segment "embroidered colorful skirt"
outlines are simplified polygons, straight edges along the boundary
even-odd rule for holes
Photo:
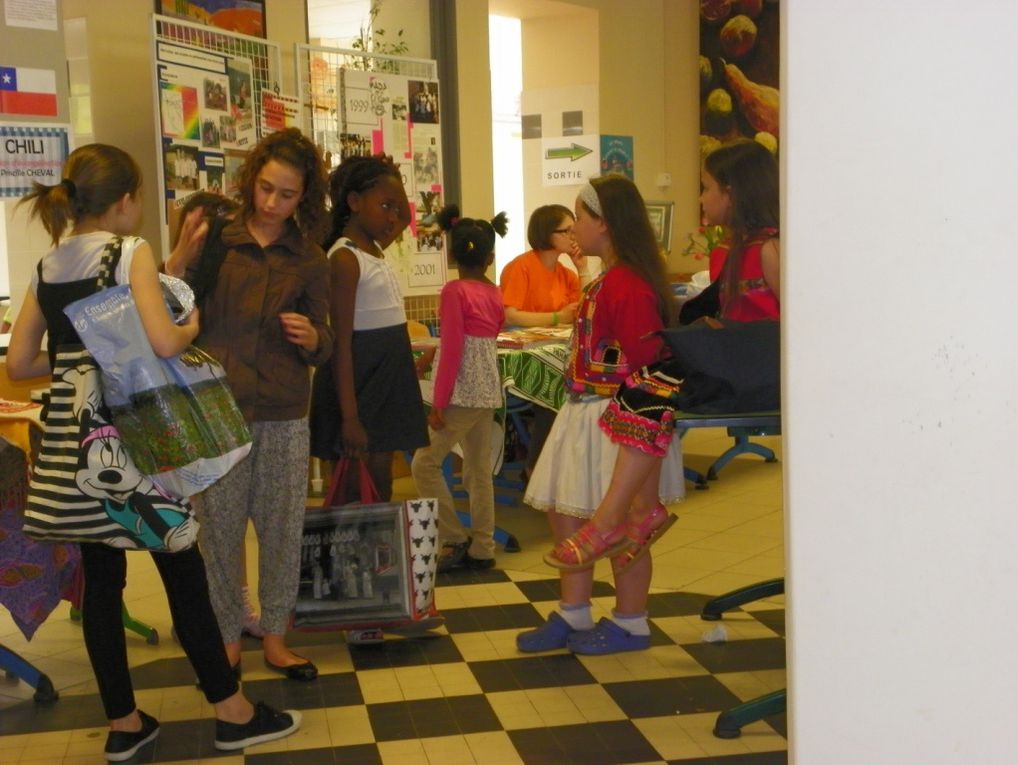
[[[609,404],[608,398],[596,396],[567,399],[555,420],[527,486],[524,502],[538,510],[554,510],[560,514],[589,519],[602,500],[610,484],[619,449],[599,428],[599,422]],[[685,491],[680,438],[675,438],[666,445],[659,487],[659,495],[663,503],[668,504],[682,500]]]
[[[658,457],[664,457],[672,442],[678,395],[682,381],[672,373],[672,366],[667,362],[651,366],[642,368],[628,377],[618,390],[601,417],[599,425],[613,443],[633,447]]]

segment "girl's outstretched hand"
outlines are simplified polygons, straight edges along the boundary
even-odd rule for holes
[[[443,413],[443,409],[435,408],[433,407],[429,413],[428,418],[428,423],[431,428],[436,431],[442,430],[445,426]]]
[[[302,347],[309,352],[314,352],[318,346],[318,333],[307,317],[302,314],[290,312],[279,313],[279,318],[286,338],[289,342]]]
[[[186,216],[181,223],[180,233],[175,246],[169,257],[163,265],[166,273],[183,279],[187,268],[201,253],[210,226],[204,216],[203,208],[197,207]]]
[[[344,452],[348,457],[361,457],[367,452],[368,442],[368,435],[358,419],[344,419],[341,426],[341,435],[343,444]]]

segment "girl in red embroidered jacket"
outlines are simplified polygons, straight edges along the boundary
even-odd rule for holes
[[[632,182],[618,175],[595,179],[581,190],[576,202],[575,236],[582,252],[601,257],[607,271],[591,284],[578,309],[565,381],[570,397],[558,414],[528,486],[525,502],[547,512],[555,541],[560,544],[573,537],[597,507],[607,489],[618,449],[597,425],[617,386],[632,372],[659,359],[664,345],[654,332],[668,325],[674,307],[661,258],[641,195]],[[622,572],[616,571],[617,602],[611,619],[604,618],[595,626],[591,611],[592,567],[560,568],[562,601],[543,626],[516,636],[521,651],[539,651],[567,647],[574,652],[589,654],[648,648],[649,632],[645,610],[651,574],[651,560],[646,557]],[[653,510],[640,519],[640,523],[662,529],[671,519],[658,500],[659,491],[667,503],[682,498],[684,492],[681,459],[677,438],[668,457],[656,463]],[[626,534],[625,528],[613,543],[620,546]]]

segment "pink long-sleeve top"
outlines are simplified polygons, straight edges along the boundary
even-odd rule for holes
[[[437,371],[434,384],[433,405],[442,410],[450,404],[477,405],[482,401],[499,401],[500,392],[494,351],[495,340],[505,321],[505,313],[501,294],[498,288],[490,283],[465,279],[448,282],[443,288],[440,297],[439,316],[441,323],[441,339]],[[487,338],[491,349],[489,361],[495,374],[471,374],[473,363],[464,364],[464,349],[470,338]],[[495,388],[491,391],[470,390],[456,391],[458,377],[463,382],[469,377],[472,383]]]

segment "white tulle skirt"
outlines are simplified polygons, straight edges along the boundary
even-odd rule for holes
[[[554,510],[566,515],[589,518],[604,496],[610,483],[619,448],[600,429],[598,421],[611,398],[591,396],[578,400],[567,400],[557,415],[525,492],[525,502],[538,510]],[[685,493],[680,437],[675,435],[664,461],[659,489],[661,501],[667,504],[684,499]]]

